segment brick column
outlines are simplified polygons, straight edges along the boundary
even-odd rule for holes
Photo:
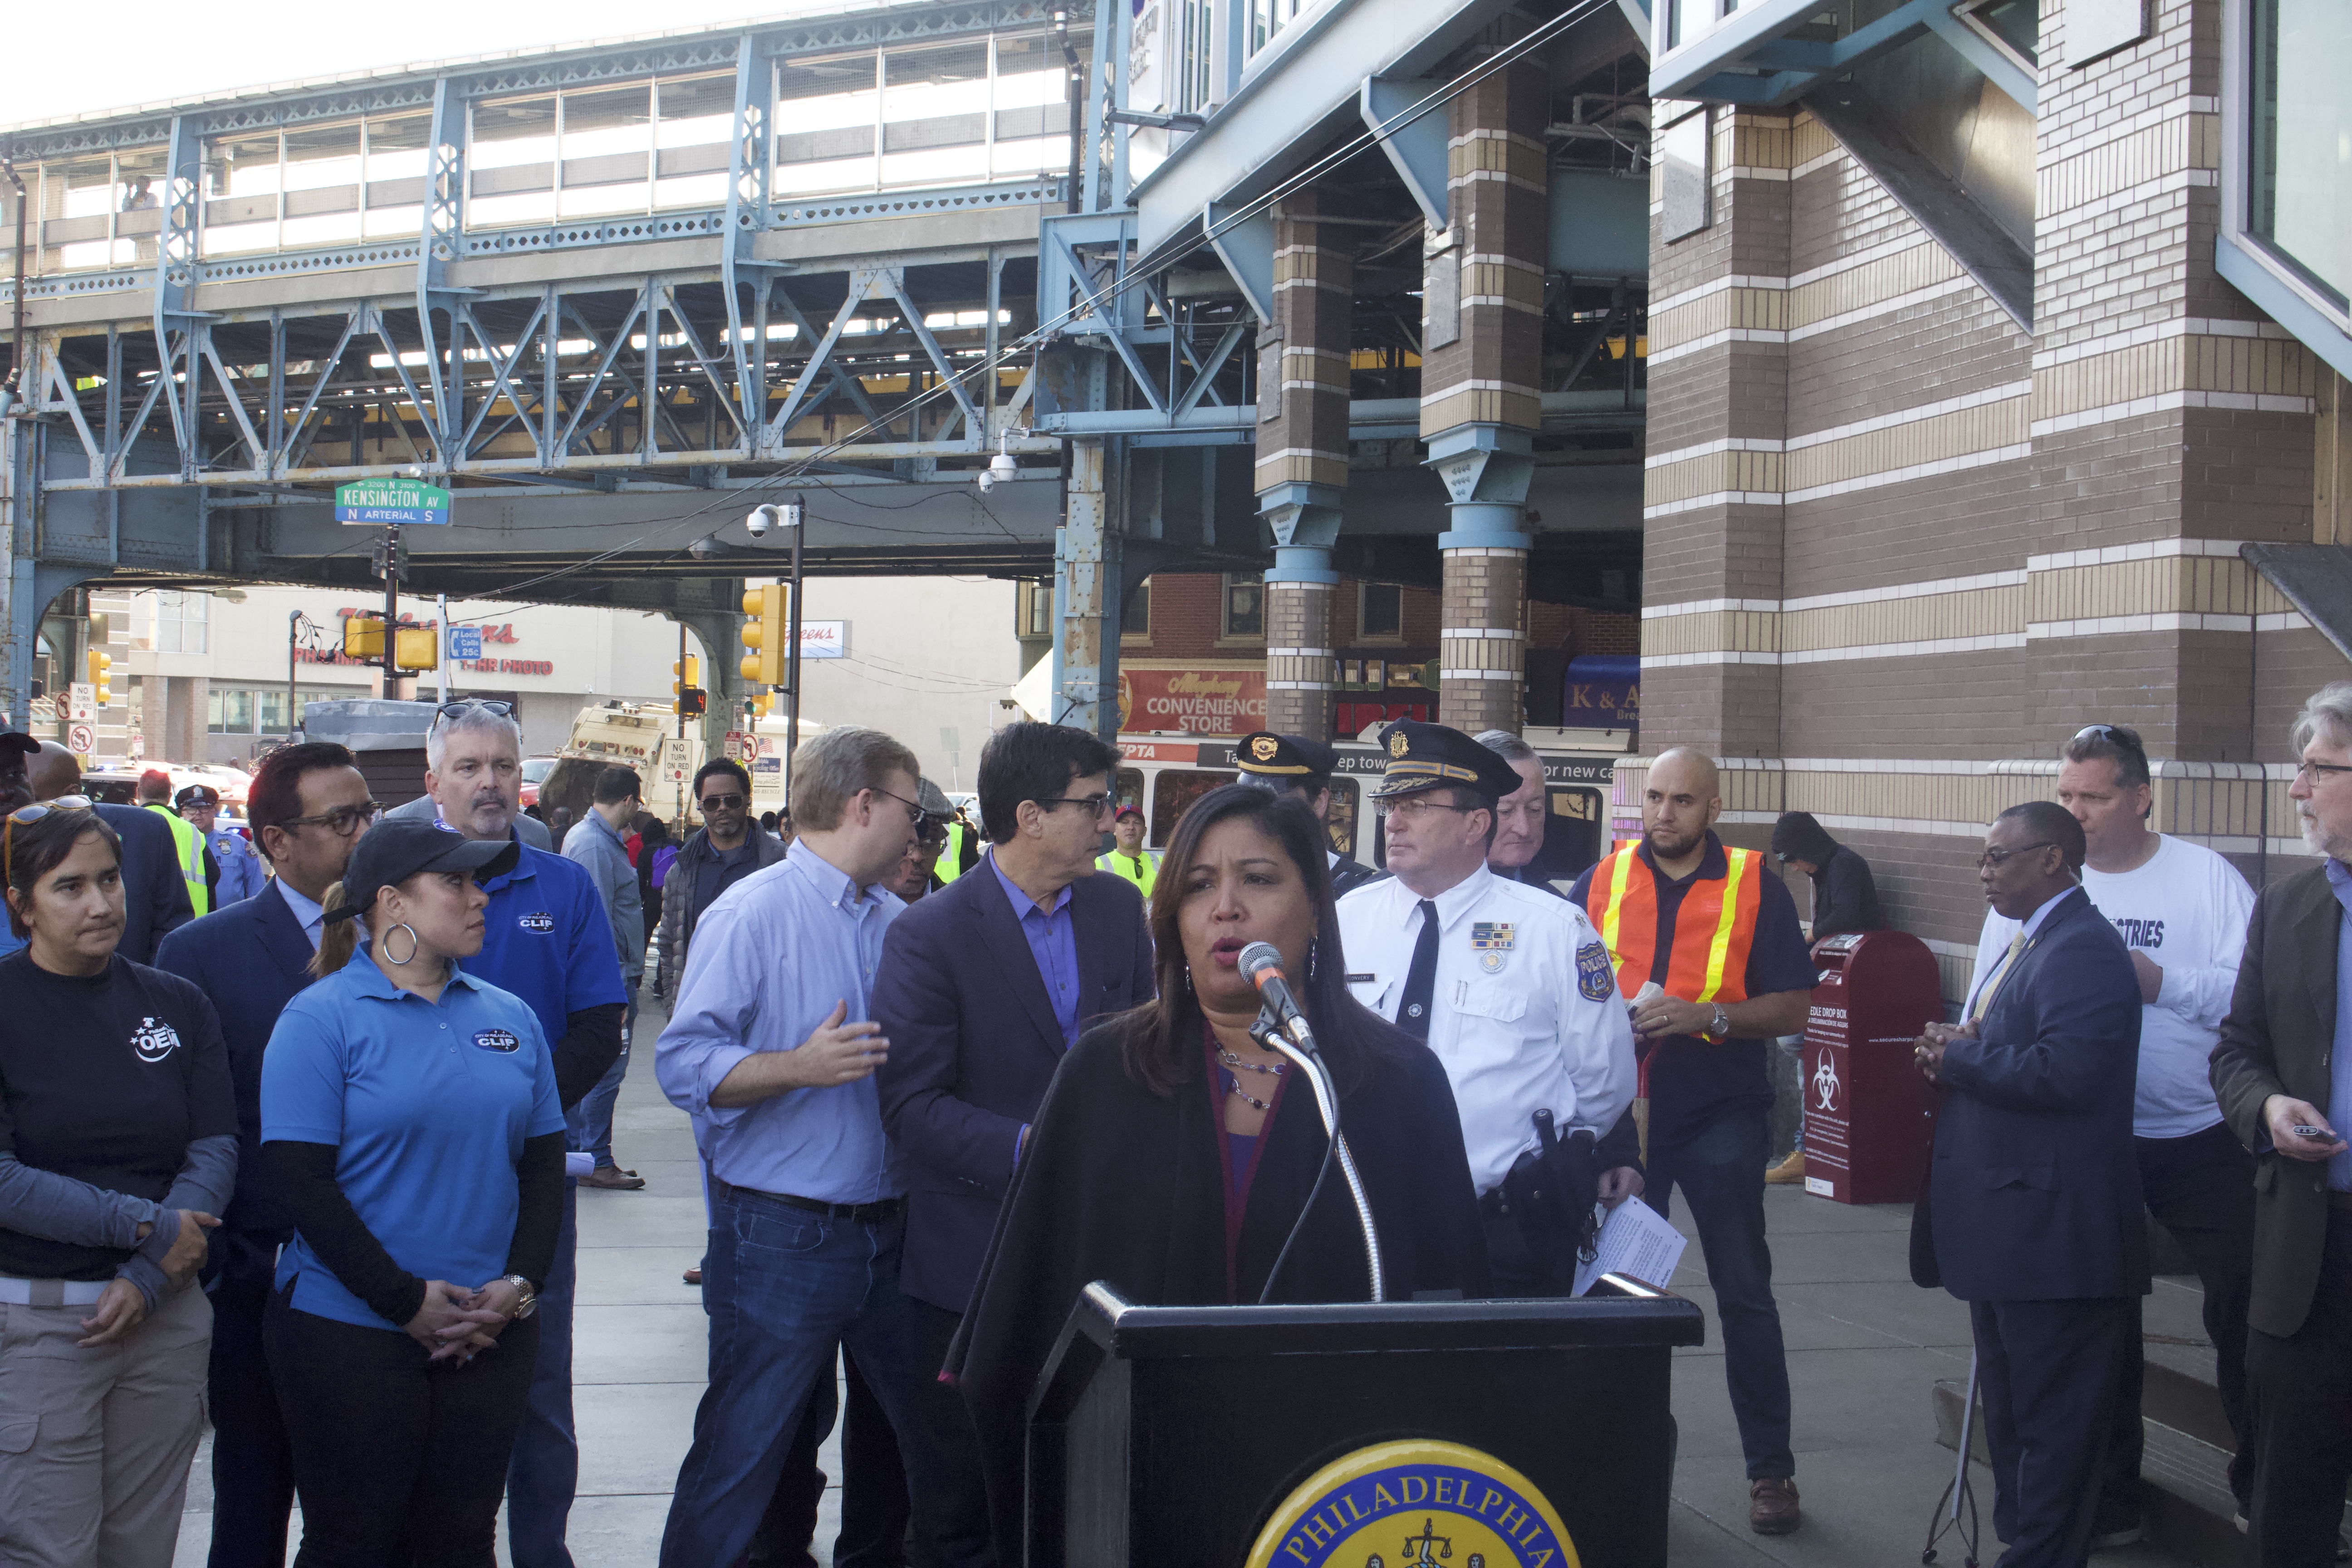
[[[1524,63],[1490,76],[1449,106],[1448,227],[1426,238],[1421,428],[1431,463],[1446,481],[1452,517],[1440,538],[1444,576],[1439,717],[1458,730],[1520,729],[1524,722],[1526,562],[1533,540],[1525,530],[1524,505],[1532,474],[1532,438],[1539,422],[1540,328],[1548,234],[1548,174],[1542,137],[1549,108],[1548,81],[1542,66]],[[1517,35],[1516,24],[1497,24],[1481,42],[1498,49]]]
[[[1286,198],[1276,210],[1274,317],[1259,334],[1261,374],[1255,489],[1276,543],[1276,565],[1266,575],[1268,729],[1321,740],[1332,733],[1336,671],[1330,637],[1332,591],[1339,581],[1330,563],[1348,471],[1348,420],[1353,255],[1344,247],[1348,230],[1318,223],[1320,197],[1306,191]]]

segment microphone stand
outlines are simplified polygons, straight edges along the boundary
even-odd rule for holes
[[[1296,1018],[1293,1026],[1301,1038],[1295,1043],[1269,1009],[1263,1009],[1249,1032],[1261,1047],[1281,1054],[1307,1078],[1316,1099],[1328,1136],[1356,1209],[1367,1255],[1371,1300],[1379,1304],[1386,1300],[1382,1254],[1369,1201],[1346,1140],[1339,1130],[1336,1091],[1303,1016]]]

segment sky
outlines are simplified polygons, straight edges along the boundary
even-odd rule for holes
[[[8,55],[16,61],[47,61],[42,69],[11,71],[0,95],[0,128],[190,98],[231,89],[332,77],[371,69],[520,50],[535,51],[604,39],[801,15],[833,14],[856,7],[856,0],[666,0],[650,7],[640,0],[565,0],[563,5],[519,4],[517,0],[401,0],[395,5],[320,5],[315,0],[238,0],[215,11],[154,0],[120,0],[99,14],[80,5],[14,6],[8,24]]]

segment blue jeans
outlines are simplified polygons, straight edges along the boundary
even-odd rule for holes
[[[630,1060],[631,1046],[625,1043],[606,1073],[566,1114],[566,1145],[569,1150],[592,1153],[598,1167],[610,1167],[615,1163],[612,1152],[614,1110]]]
[[[567,1181],[554,1263],[539,1293],[539,1342],[526,1413],[508,1468],[507,1498],[509,1556],[515,1568],[574,1568],[565,1542],[568,1516],[575,1494],[579,1464],[572,1401],[572,1368],[576,1278],[576,1184]]]
[[[1768,1142],[1766,1106],[1738,1105],[1722,1111],[1685,1145],[1651,1150],[1644,1197],[1661,1215],[1668,1215],[1672,1189],[1679,1184],[1691,1208],[1711,1286],[1716,1293],[1729,1397],[1741,1436],[1748,1479],[1792,1477],[1790,1394],[1782,1332],[1771,1285],[1771,1259],[1766,1238],[1763,1190]]]
[[[769,1504],[814,1381],[831,1375],[836,1343],[856,1362],[900,1440],[913,1515],[914,1561],[931,1568],[984,1568],[992,1563],[984,1521],[942,1518],[939,1500],[953,1489],[936,1479],[953,1475],[954,1455],[939,1452],[913,1402],[912,1390],[940,1369],[923,1365],[908,1299],[898,1285],[902,1215],[870,1223],[833,1219],[714,1181],[714,1216],[704,1268],[703,1300],[709,1321],[709,1378],[666,1526],[659,1559],[662,1568],[725,1568],[745,1553]]]

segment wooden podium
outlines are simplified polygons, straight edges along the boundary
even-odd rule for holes
[[[1669,1401],[1671,1348],[1704,1341],[1702,1312],[1684,1299],[1610,1275],[1583,1299],[1229,1308],[1135,1307],[1099,1282],[1076,1306],[1032,1397],[1028,1432],[1025,1568],[1364,1568],[1433,1567],[1664,1568],[1675,1435]]]

